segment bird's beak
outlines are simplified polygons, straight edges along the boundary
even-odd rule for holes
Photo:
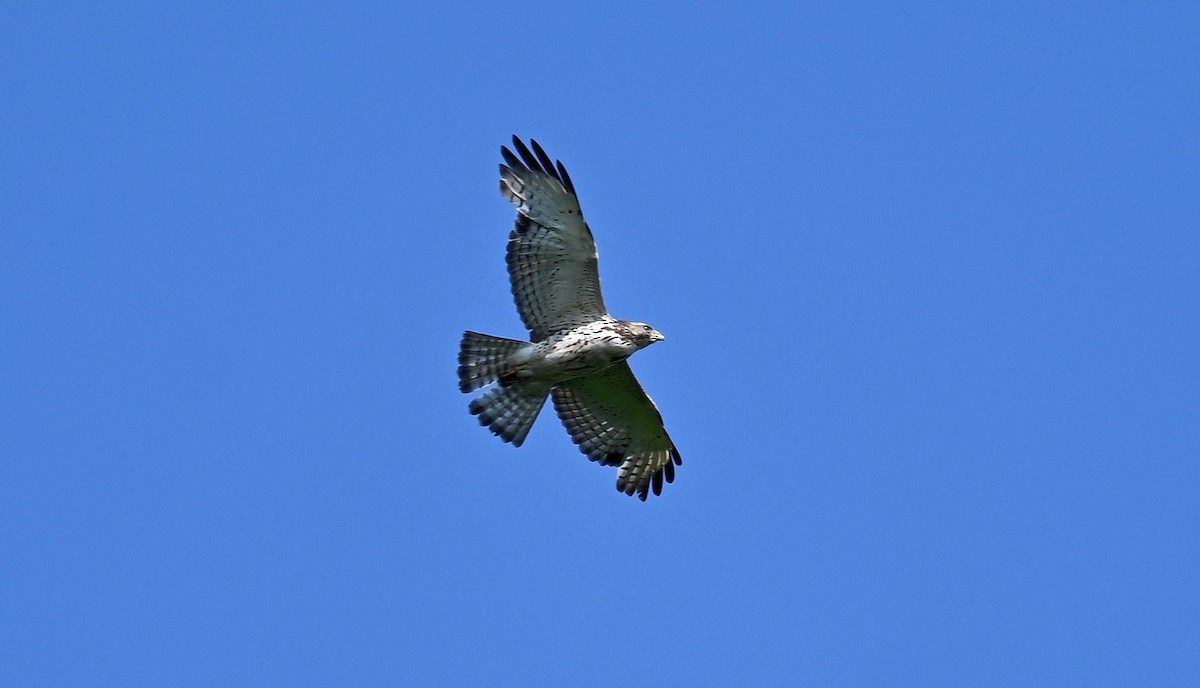
[[[654,330],[652,334],[652,341],[656,342],[665,340],[665,336],[661,332]]]

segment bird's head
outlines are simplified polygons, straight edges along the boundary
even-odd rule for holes
[[[664,335],[652,327],[644,323],[635,322],[631,322],[629,328],[634,342],[636,343],[639,349],[654,343],[665,339]]]

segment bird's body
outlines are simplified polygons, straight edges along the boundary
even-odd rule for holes
[[[604,307],[599,284],[597,254],[591,232],[582,216],[572,182],[561,162],[554,164],[534,140],[532,152],[515,135],[513,141],[521,158],[502,146],[501,191],[518,209],[517,223],[510,236],[507,258],[514,300],[533,341],[527,342],[467,331],[461,343],[458,373],[462,392],[470,392],[492,384],[497,385],[470,403],[469,410],[502,439],[520,447],[548,396],[552,396],[558,415],[581,450],[594,461],[619,467],[617,488],[645,500],[650,488],[659,495],[664,480],[671,483],[681,458],[662,425],[661,415],[633,376],[626,361],[634,352],[664,338],[658,331],[644,323],[614,319]]]
[[[624,322],[607,316],[599,320],[574,327],[566,331],[552,335],[541,342],[532,345],[528,366],[534,377],[542,377],[555,383],[597,372],[615,363],[626,359],[639,349],[661,339],[661,335],[648,326],[635,322],[631,328]],[[634,328],[645,328],[634,335]]]

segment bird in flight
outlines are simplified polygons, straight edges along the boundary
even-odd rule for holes
[[[617,490],[645,501],[650,491],[659,496],[664,482],[671,483],[682,458],[666,431],[658,409],[635,378],[626,360],[635,352],[665,338],[649,324],[612,318],[604,305],[598,274],[598,256],[593,236],[582,214],[575,188],[561,161],[553,161],[535,140],[530,140],[532,150],[514,135],[513,148],[501,146],[500,191],[517,209],[517,220],[508,240],[507,263],[515,304],[532,341],[508,339],[467,330],[461,340],[458,372],[460,390],[465,393],[495,385],[469,403],[469,412],[504,441],[520,447],[548,397],[552,397],[555,410],[573,440],[590,460],[618,468]]]

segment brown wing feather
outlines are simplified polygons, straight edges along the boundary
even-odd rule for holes
[[[682,463],[679,453],[664,428],[661,415],[652,401],[637,381],[627,363],[621,362],[594,374],[561,383],[552,390],[552,397],[556,411],[573,440],[590,459],[606,465],[619,465],[617,489],[629,495],[637,494],[644,501],[651,488],[656,496],[661,493],[663,481],[673,483],[675,466]]]
[[[500,192],[518,208],[518,218],[509,238],[507,261],[514,300],[523,322],[530,331],[533,341],[540,341],[550,334],[575,325],[595,320],[607,313],[603,302],[598,274],[598,257],[593,237],[583,217],[573,185],[560,161],[555,165],[535,140],[532,151],[515,135],[512,140],[519,156],[506,147],[500,149],[506,164],[500,165]]]

